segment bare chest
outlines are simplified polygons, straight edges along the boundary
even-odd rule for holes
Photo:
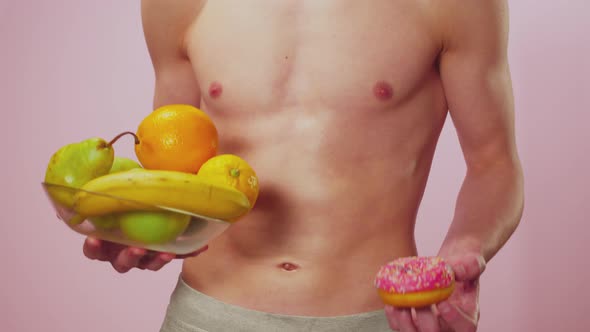
[[[226,0],[215,0],[205,5],[188,33],[188,52],[199,82],[204,102],[216,111],[233,113],[237,110],[255,112],[293,107],[317,107],[335,109],[392,108],[415,95],[435,69],[438,45],[431,31],[429,17],[418,1],[374,0],[370,2],[346,0],[306,1],[276,1],[262,0],[250,2]]]

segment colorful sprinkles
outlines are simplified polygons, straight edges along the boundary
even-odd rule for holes
[[[375,279],[375,287],[387,292],[404,293],[431,290],[450,287],[454,280],[454,274],[450,266],[441,257],[419,257],[414,256],[399,258],[388,263],[380,268]]]

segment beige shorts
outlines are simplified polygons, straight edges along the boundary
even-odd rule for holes
[[[363,331],[378,332],[391,332],[383,310],[344,316],[328,317],[314,317],[273,314],[247,309],[237,306],[224,303],[197,291],[186,284],[180,277],[172,294],[160,332],[244,332],[249,331],[264,332],[268,331],[295,332],[315,331],[322,332],[359,332]]]

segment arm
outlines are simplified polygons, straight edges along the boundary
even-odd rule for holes
[[[141,9],[145,37],[149,53],[153,64],[155,75],[155,88],[152,107],[157,108],[164,105],[178,103],[189,104],[199,108],[200,98],[200,90],[189,59],[186,55],[185,44],[185,32],[197,14],[202,2],[190,0],[142,0]],[[206,250],[207,246],[191,254],[180,256],[168,253],[160,253],[150,252],[140,248],[133,248],[88,237],[84,243],[83,252],[90,259],[109,262],[117,272],[124,273],[134,268],[145,269],[156,271],[160,269],[175,258],[183,258],[197,255]]]
[[[457,200],[453,221],[438,254],[446,258],[454,269],[457,282],[454,292],[450,298],[428,309],[414,309],[410,312],[389,307],[386,311],[391,327],[400,327],[402,331],[439,331],[445,328],[459,332],[475,332],[479,321],[478,282],[487,262],[499,251],[515,230],[520,220],[523,207],[523,176],[514,138],[514,107],[507,56],[507,8],[505,0],[470,1],[450,0],[440,3],[434,12],[440,13],[442,25],[443,41],[439,64],[440,74],[451,116],[457,132],[467,167],[466,175]]]
[[[183,103],[199,107],[200,101],[200,89],[191,64],[186,51],[186,31],[197,15],[203,3],[202,1],[184,0],[163,1],[159,0],[142,0],[141,9],[143,28],[147,47],[153,65],[155,77],[155,88],[153,100],[154,109],[167,104]]]
[[[441,256],[453,256],[471,253],[479,255],[487,262],[501,249],[515,230],[520,220],[523,207],[523,176],[515,142],[513,97],[507,56],[508,28],[508,17],[506,0],[490,0],[482,2],[463,2],[450,6],[453,12],[443,30],[445,34],[443,49],[440,59],[440,72],[452,120],[455,125],[467,167],[467,172],[457,200],[455,213],[451,226],[440,250]]]

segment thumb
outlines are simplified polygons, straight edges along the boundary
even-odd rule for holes
[[[463,256],[456,257],[452,257],[446,260],[452,268],[455,274],[456,281],[465,281],[474,280],[478,278],[484,271],[486,267],[486,262],[483,256],[475,254],[471,254]]]

